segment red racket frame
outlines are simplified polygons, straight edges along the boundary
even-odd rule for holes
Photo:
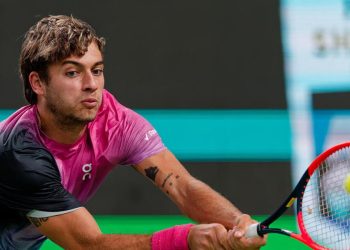
[[[309,181],[311,176],[321,163],[332,154],[337,151],[343,148],[350,147],[350,142],[346,142],[337,145],[327,150],[318,156],[309,166],[307,170],[300,179],[298,183],[294,189],[282,205],[271,215],[265,220],[258,225],[257,230],[258,234],[261,236],[268,233],[276,233],[286,235],[291,237],[311,247],[315,250],[327,250],[328,248],[321,246],[312,240],[312,239],[308,234],[305,227],[302,214],[302,200],[303,196],[306,186]],[[276,220],[290,207],[291,207],[295,200],[297,200],[297,220],[300,231],[300,235],[295,233],[287,230],[275,228],[269,228],[269,225]]]

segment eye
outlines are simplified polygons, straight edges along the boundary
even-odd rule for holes
[[[79,74],[78,73],[77,71],[69,71],[65,73],[65,75],[71,78],[75,77]]]
[[[101,68],[97,68],[92,70],[93,75],[98,76],[102,75],[103,73],[103,69]]]

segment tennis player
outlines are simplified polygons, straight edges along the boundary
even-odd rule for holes
[[[245,239],[244,234],[247,226],[255,222],[247,215],[242,213],[232,204],[205,184],[191,176],[176,158],[163,144],[155,129],[141,116],[119,103],[104,87],[104,73],[103,50],[106,40],[97,36],[93,28],[88,24],[71,16],[46,16],[29,29],[24,38],[20,56],[20,72],[24,85],[24,93],[29,105],[21,108],[0,124],[0,249],[38,249],[47,237],[65,249],[152,249],[156,250],[209,249],[256,249],[265,244],[265,238]],[[118,164],[130,165],[149,179],[171,199],[184,214],[199,223],[195,225],[180,225],[148,235],[103,235],[94,219],[83,206],[95,192],[108,173]]]

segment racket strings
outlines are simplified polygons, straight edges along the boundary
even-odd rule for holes
[[[350,149],[347,147],[332,154],[322,162],[314,172],[306,186],[301,205],[301,209],[304,229],[306,234],[315,242],[330,249],[345,250],[350,249],[350,194],[344,190],[343,184],[346,175],[350,173]]]

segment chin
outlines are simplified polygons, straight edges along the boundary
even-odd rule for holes
[[[93,111],[95,112],[88,112],[88,114],[86,114],[82,117],[82,121],[83,120],[87,122],[90,122],[94,120],[96,118],[97,112]]]
[[[89,116],[82,116],[77,119],[81,121],[83,122],[86,123],[93,121],[96,117],[96,115],[93,115]]]
[[[79,123],[87,123],[92,121],[96,118],[98,109],[84,109],[77,112],[76,112],[70,116],[72,120],[76,120]]]

